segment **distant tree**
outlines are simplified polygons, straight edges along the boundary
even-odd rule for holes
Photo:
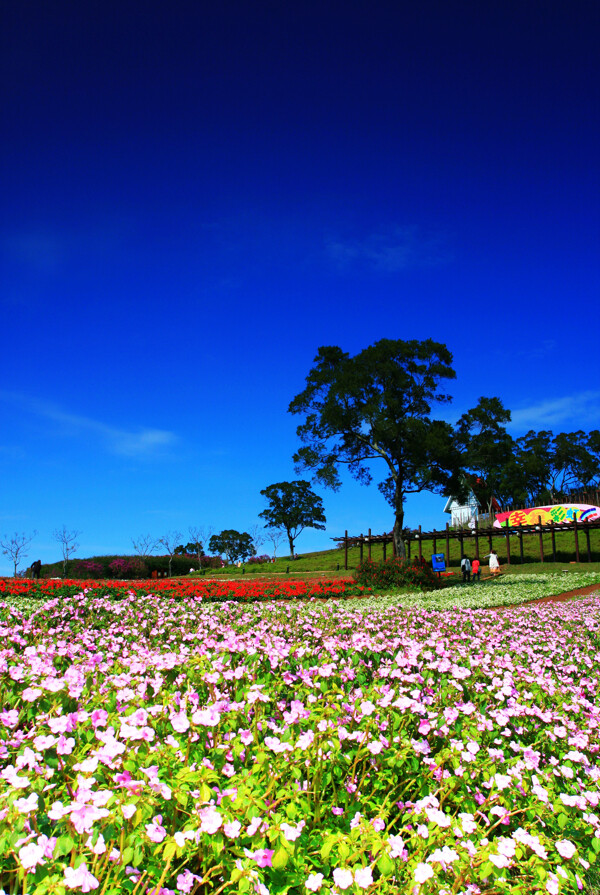
[[[479,501],[484,502],[491,519],[494,500],[503,505],[514,500],[516,493],[521,494],[523,490],[523,479],[515,460],[516,444],[506,429],[506,424],[511,420],[511,414],[498,397],[480,397],[476,406],[461,416],[456,426],[456,444],[462,454],[462,466],[473,478],[467,479],[466,484],[475,491]],[[475,488],[473,482],[474,477],[477,483]]]
[[[61,529],[56,529],[53,533],[53,538],[60,544],[63,560],[63,574],[65,578],[67,574],[67,567],[69,559],[75,552],[79,546],[76,540],[81,533],[79,530],[68,531],[64,524]]]
[[[240,560],[243,561],[255,553],[255,549],[251,536],[246,532],[241,533],[235,530],[225,530],[220,533],[212,536],[209,542],[209,550],[211,554],[224,554],[231,565]]]
[[[273,558],[275,558],[277,553],[278,548],[286,536],[284,531],[279,529],[273,528],[269,528],[266,532],[266,538],[268,542],[272,544],[273,548]]]
[[[249,532],[254,544],[254,547],[257,554],[261,547],[266,541],[266,536],[262,525],[256,523],[251,526]]]
[[[541,502],[552,501],[549,491],[553,461],[553,433],[548,430],[537,431],[531,430],[516,440],[516,455],[523,477],[525,497],[524,503],[534,505]]]
[[[294,557],[294,543],[299,534],[307,527],[324,530],[326,520],[321,498],[311,490],[309,482],[304,480],[299,480],[291,482],[281,482],[270,485],[259,493],[267,499],[269,506],[258,515],[266,521],[265,528],[279,528],[286,532],[290,550],[290,557]]]
[[[36,536],[38,531],[34,531],[30,536],[24,533],[15,533],[11,536],[5,534],[0,541],[0,546],[4,555],[8,556],[13,563],[14,567],[14,577],[17,577],[17,568],[19,563],[28,556],[27,550]]]
[[[148,534],[139,536],[136,540],[132,539],[132,544],[136,555],[144,558],[150,556],[156,548],[157,544],[156,539]]]
[[[570,492],[594,486],[600,476],[600,433],[597,429],[587,434],[581,430],[569,433],[559,433],[555,436],[548,430],[537,432],[530,430],[527,434],[516,441],[519,451],[519,462],[528,475],[529,488],[528,492],[532,498],[555,503],[568,497]]]
[[[181,532],[178,531],[168,532],[157,540],[156,547],[163,547],[169,559],[169,577],[171,577],[172,571],[172,560],[179,542],[180,542],[182,537]]]
[[[297,471],[314,470],[317,481],[336,490],[340,487],[339,469],[344,465],[362,485],[372,482],[371,462],[376,460],[385,465],[388,473],[378,487],[394,510],[393,538],[397,553],[402,559],[406,555],[403,537],[405,500],[409,494],[424,491],[456,494],[460,489],[461,456],[455,446],[453,428],[448,422],[431,418],[433,405],[446,405],[452,399],[440,388],[443,381],[455,378],[451,353],[445,345],[432,341],[408,341],[383,339],[352,357],[336,346],[319,348],[314,365],[306,380],[306,388],[291,401],[289,411],[293,414],[305,414],[305,421],[296,430],[304,445],[294,456]]]

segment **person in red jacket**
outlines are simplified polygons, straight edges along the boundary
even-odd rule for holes
[[[480,580],[481,572],[480,567],[480,563],[479,559],[474,559],[471,564],[472,572],[472,581],[474,582]]]

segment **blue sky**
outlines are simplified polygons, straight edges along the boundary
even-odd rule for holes
[[[381,338],[436,338],[452,350],[458,379],[451,385],[455,418],[484,395],[499,395],[514,414],[513,434],[532,428],[598,428],[600,384],[597,372],[600,106],[596,54],[600,14],[596,3],[557,4],[237,3],[11,3],[5,6],[1,53],[5,137],[0,154],[7,181],[1,194],[0,249],[4,330],[0,408],[2,414],[0,532],[38,531],[29,559],[51,560],[59,554],[51,532],[62,525],[81,531],[79,555],[129,552],[132,537],[200,526],[247,529],[259,521],[262,487],[295,477],[291,457],[298,444],[288,403],[301,389],[319,345],[337,344],[352,354]],[[301,534],[298,550],[323,549],[344,531],[390,530],[392,514],[374,485],[366,489],[348,479],[338,493],[323,492],[328,530]],[[443,527],[443,497],[425,495],[408,500],[407,524]],[[0,574],[12,570],[3,556]]]

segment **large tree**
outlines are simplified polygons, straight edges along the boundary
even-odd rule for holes
[[[279,528],[284,530],[288,539],[291,557],[294,557],[294,542],[300,533],[307,527],[324,530],[326,521],[321,497],[313,492],[308,481],[301,480],[290,482],[281,482],[270,485],[259,493],[267,499],[269,506],[258,515],[266,521],[265,528]]]
[[[461,458],[455,444],[453,428],[447,421],[431,418],[434,405],[445,406],[452,400],[442,387],[442,383],[455,378],[451,353],[445,345],[429,340],[391,340],[383,339],[352,357],[335,345],[319,348],[314,365],[307,377],[305,389],[292,400],[288,411],[306,417],[296,431],[304,444],[294,456],[297,471],[312,470],[317,480],[336,491],[340,484],[340,467],[345,466],[360,483],[368,484],[372,481],[371,462],[376,460],[385,465],[387,474],[378,485],[394,511],[393,535],[397,555],[405,557],[403,537],[405,500],[409,494],[422,492],[462,494],[464,486],[460,478]]]
[[[211,554],[226,554],[230,565],[238,561],[243,561],[253,554],[255,549],[251,536],[246,532],[241,533],[236,530],[223,530],[221,533],[213,535],[210,539],[209,544],[209,550]]]

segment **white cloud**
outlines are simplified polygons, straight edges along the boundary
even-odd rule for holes
[[[39,401],[16,393],[0,392],[0,399],[15,404],[36,415],[54,421],[60,425],[60,434],[69,437],[79,437],[87,433],[97,436],[101,445],[111,453],[128,457],[150,457],[175,444],[178,440],[178,436],[170,431],[151,428],[141,428],[137,430],[122,429],[88,417],[67,412],[57,405]]]
[[[393,273],[413,267],[424,267],[433,266],[450,260],[450,253],[444,248],[442,239],[438,236],[422,236],[415,227],[394,228],[390,233],[374,233],[362,240],[330,239],[326,246],[327,253],[340,269],[345,269],[355,263],[361,263],[370,267],[376,271],[384,273]]]
[[[548,399],[533,405],[512,411],[512,418],[509,427],[517,430],[543,429],[567,423],[576,429],[585,429],[590,426],[597,427],[600,422],[600,391],[587,391],[560,398]]]

